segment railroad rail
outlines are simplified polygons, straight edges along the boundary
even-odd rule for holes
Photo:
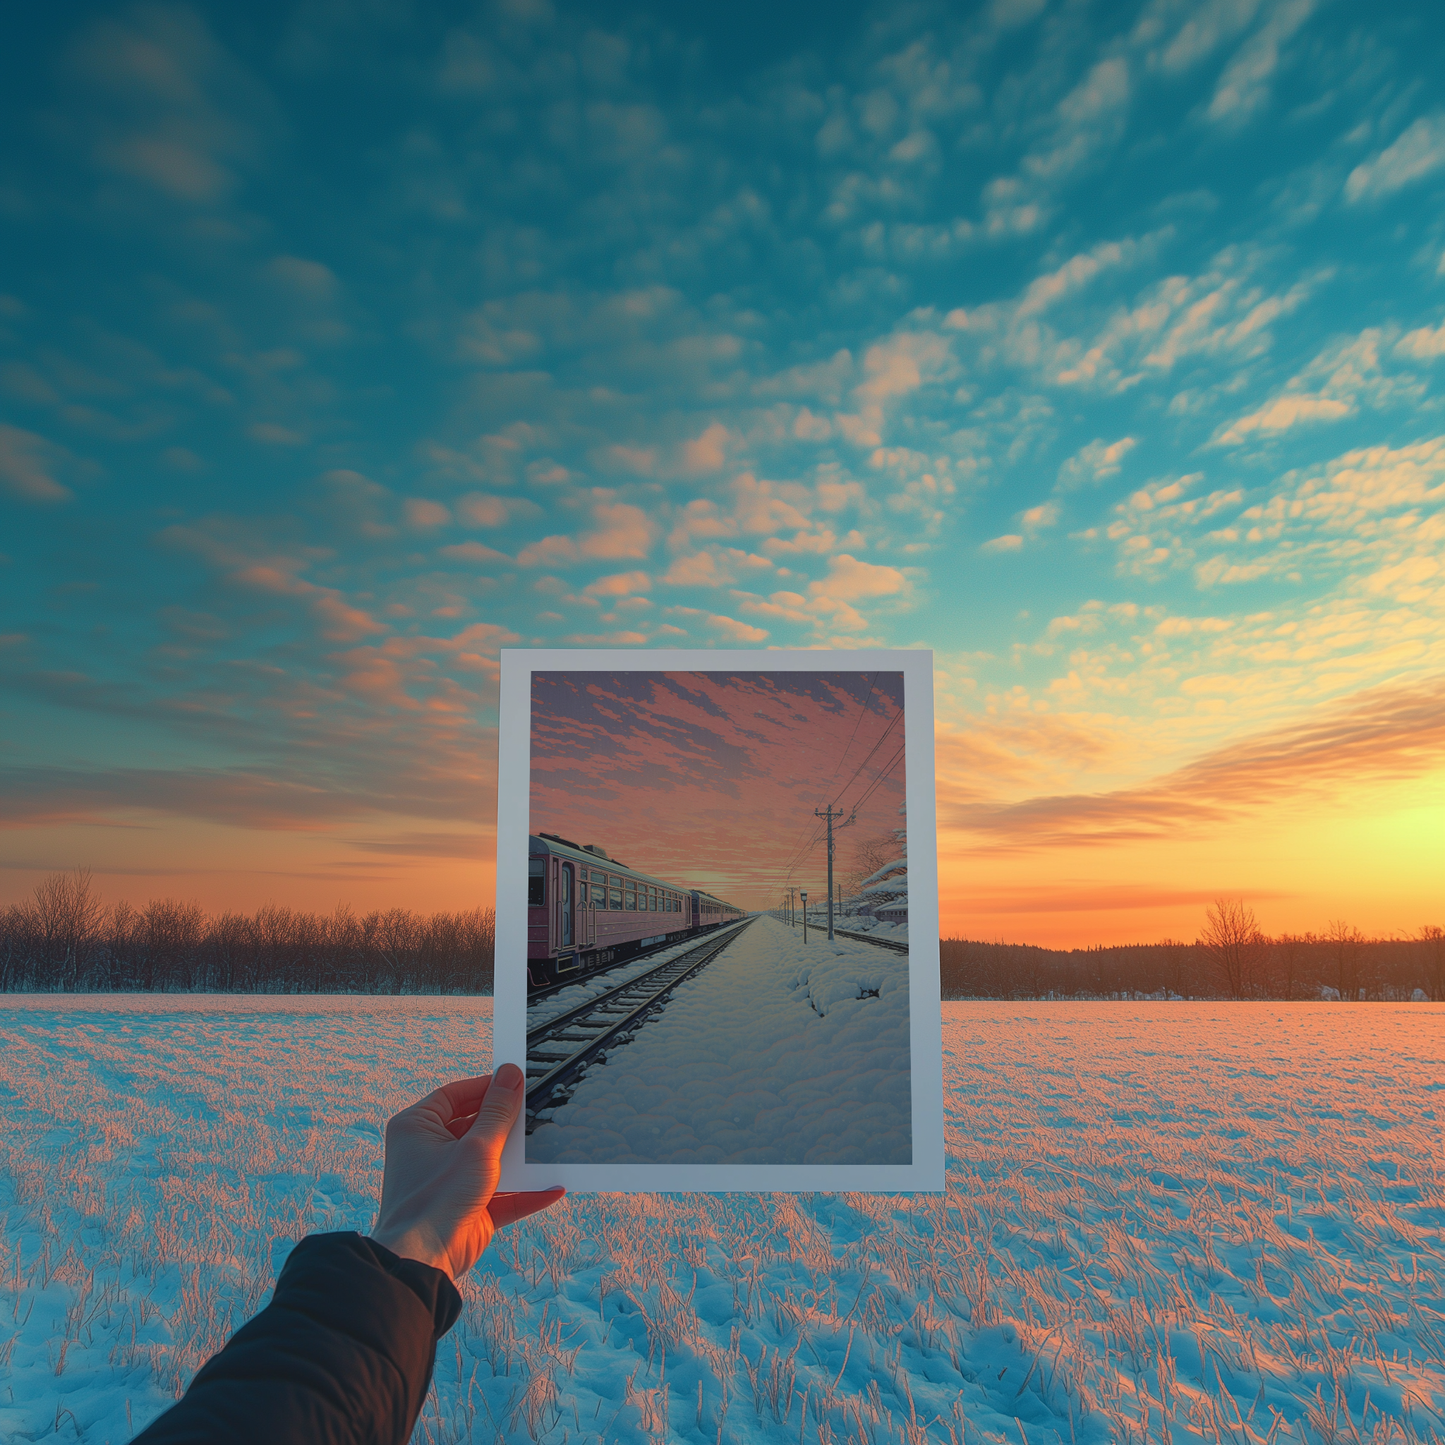
[[[603,1059],[608,1048],[629,1040],[634,1032],[665,1004],[673,991],[712,961],[754,921],[750,917],[735,926],[716,931],[693,948],[629,980],[530,1030],[527,1036],[526,1132],[531,1133],[536,1126],[536,1115],[575,1082],[588,1065]]]
[[[880,947],[905,954],[909,952],[908,942],[893,939],[879,938],[866,933],[838,928],[835,924],[834,935],[865,941]]]

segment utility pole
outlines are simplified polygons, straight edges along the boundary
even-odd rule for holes
[[[790,886],[788,890],[788,921],[792,927],[796,928],[796,906],[794,896],[797,888]]]
[[[815,810],[815,816],[827,819],[827,876],[828,898],[828,940],[834,942],[834,853],[835,847],[833,822],[835,818],[843,818],[843,811],[840,807],[835,814],[830,804],[826,811]],[[856,813],[839,827],[845,827],[855,821]]]

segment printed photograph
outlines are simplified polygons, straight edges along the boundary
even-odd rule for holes
[[[912,1162],[904,675],[900,671],[532,672],[527,898],[527,1163],[906,1164]]]

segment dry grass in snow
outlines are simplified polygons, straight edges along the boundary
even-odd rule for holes
[[[505,1236],[464,1285],[465,1315],[444,1343],[418,1440],[840,1442],[1445,1440],[1445,1183],[1438,1111],[1445,1094],[1438,1005],[944,1004],[951,1188],[946,1196],[580,1197]],[[370,1226],[386,1115],[437,1081],[487,1066],[490,1000],[47,996],[0,1008],[0,1438],[122,1441],[162,1409],[235,1325],[264,1303],[287,1249],[306,1231]]]

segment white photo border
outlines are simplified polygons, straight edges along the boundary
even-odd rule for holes
[[[526,856],[516,842],[530,831],[531,676],[534,672],[902,672],[904,680],[905,793],[909,851],[909,946],[912,1131],[912,1162],[905,1165],[530,1163],[524,1158],[524,1123],[519,1119],[502,1154],[501,1190],[533,1190],[561,1184],[573,1193],[910,1192],[941,1192],[945,1187],[934,746],[933,653],[925,649],[625,650],[503,649],[500,679],[493,1066],[512,1061],[526,1072],[526,970],[515,965],[527,953]]]

